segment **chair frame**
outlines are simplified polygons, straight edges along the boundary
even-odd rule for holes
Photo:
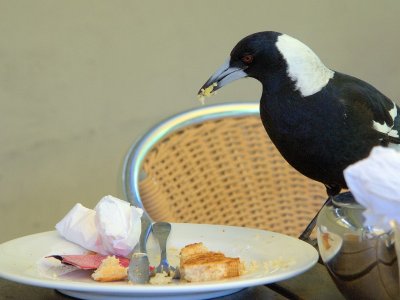
[[[205,106],[195,109],[188,110],[166,119],[152,128],[135,142],[128,151],[124,161],[122,179],[123,187],[123,191],[127,200],[134,205],[144,209],[144,206],[141,199],[139,191],[139,185],[140,173],[143,162],[147,154],[157,142],[172,133],[190,125],[194,125],[208,120],[212,120],[227,117],[237,117],[253,115],[259,116],[259,102],[237,102],[235,103],[228,103],[211,105]]]

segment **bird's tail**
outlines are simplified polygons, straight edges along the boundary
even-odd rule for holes
[[[390,132],[387,141],[388,139],[388,147],[392,148],[398,151],[400,151],[400,109],[397,105],[397,112],[398,112],[394,119],[394,123],[392,128],[391,133]]]

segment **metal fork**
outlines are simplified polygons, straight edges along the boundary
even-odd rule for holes
[[[160,246],[161,254],[160,264],[155,268],[155,272],[158,273],[166,272],[169,275],[176,272],[176,268],[170,266],[167,257],[167,252],[166,248],[167,240],[171,230],[171,224],[167,222],[157,222],[152,225],[153,234],[158,241]]]

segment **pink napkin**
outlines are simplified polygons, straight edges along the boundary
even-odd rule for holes
[[[47,256],[46,258],[52,257],[57,259],[61,261],[62,263],[72,265],[81,269],[87,270],[96,269],[100,266],[101,263],[107,256],[99,254],[86,254],[82,255],[55,255]],[[128,258],[116,256],[119,260],[120,265],[124,267],[128,267],[130,261]]]

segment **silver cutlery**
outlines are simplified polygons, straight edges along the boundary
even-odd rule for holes
[[[139,240],[137,244],[134,248],[132,254],[128,270],[128,278],[131,282],[141,284],[148,283],[150,275],[149,266],[150,268],[149,259],[147,253],[146,246],[147,240],[152,229],[152,223],[150,218],[148,214],[144,210],[141,220],[141,234]]]
[[[153,224],[152,228],[154,237],[158,240],[160,248],[161,254],[160,264],[155,268],[155,272],[158,273],[166,272],[169,276],[174,276],[172,277],[177,278],[175,274],[177,269],[171,266],[170,265],[167,258],[167,247],[166,249],[167,242],[171,229],[171,224],[167,222],[157,222]]]

